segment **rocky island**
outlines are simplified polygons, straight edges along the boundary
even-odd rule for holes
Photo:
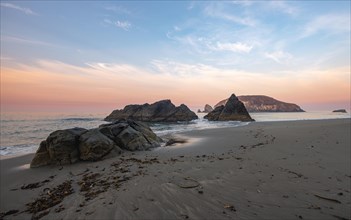
[[[228,100],[225,104],[226,105],[221,105],[217,107],[211,112],[205,116],[203,117],[211,121],[227,121],[231,120],[236,121],[254,121],[249,114],[244,105],[235,95],[236,94],[232,94]]]
[[[348,112],[344,109],[336,109],[338,110],[333,110],[333,113],[346,113]]]
[[[121,119],[130,119],[138,121],[147,122],[169,122],[186,121],[190,121],[198,118],[199,117],[186,106],[187,105],[182,104],[177,107],[169,100],[162,100],[151,104],[146,103],[142,105],[127,105],[124,109],[118,110],[114,110],[110,115],[105,118],[106,121],[113,121]]]
[[[242,102],[243,102],[248,112],[304,112],[303,108],[302,110],[298,105],[292,103],[288,103],[280,101],[268,96],[260,95],[245,95],[243,96],[238,96],[238,99]],[[219,106],[224,105],[228,100],[229,99],[225,99],[215,104],[215,108]]]

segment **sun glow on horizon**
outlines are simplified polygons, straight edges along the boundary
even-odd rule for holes
[[[178,105],[183,103],[193,108],[199,108],[208,103],[212,106],[232,93],[239,95],[267,95],[282,101],[302,104],[315,104],[339,102],[347,102],[350,98],[350,82],[349,68],[341,68],[325,71],[310,71],[298,73],[294,73],[292,78],[289,74],[280,77],[270,76],[266,74],[244,72],[227,69],[219,69],[209,66],[181,64],[173,65],[169,71],[175,68],[179,71],[178,75],[170,74],[166,69],[150,71],[125,64],[87,64],[84,68],[56,61],[41,61],[35,66],[20,65],[16,68],[1,68],[1,92],[2,108],[19,106],[31,108],[35,106],[39,108],[56,108],[61,107],[68,110],[80,106],[84,108],[103,109],[121,108],[128,104],[136,104],[151,103],[164,99],[170,99]],[[223,82],[217,78],[226,78]],[[196,73],[191,75],[187,72]]]

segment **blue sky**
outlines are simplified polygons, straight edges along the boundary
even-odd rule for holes
[[[246,84],[238,79],[243,75],[249,76],[253,86],[266,88],[270,86],[256,81],[265,78],[283,79],[294,83],[302,75],[313,89],[313,77],[328,79],[333,72],[349,84],[350,76],[350,1],[192,1],[115,1],[111,2],[89,1],[55,1],[1,1],[1,65],[10,68],[47,68],[59,63],[72,69],[80,67],[97,69],[104,68],[108,71],[117,71],[139,70],[141,75],[150,74],[166,74],[185,77],[185,80],[201,78],[208,79],[207,83],[215,81],[219,83],[234,80],[233,84]],[[275,90],[251,89],[255,93],[266,93],[299,103],[299,98],[294,99],[294,88],[281,93],[282,87]],[[219,97],[234,90],[240,93],[249,93],[249,90],[229,86],[226,91],[218,92]],[[349,94],[344,94],[350,86],[343,85],[346,89],[337,101],[344,104],[350,100]],[[323,82],[317,85],[319,89],[323,87]],[[211,96],[211,101],[219,98]],[[323,96],[323,92],[315,95]],[[309,101],[301,100],[303,104]]]

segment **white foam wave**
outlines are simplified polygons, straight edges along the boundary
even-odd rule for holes
[[[170,123],[164,124],[153,124],[152,123],[151,128],[157,135],[162,136],[170,134],[178,133],[183,132],[195,130],[211,129],[216,128],[235,127],[239,126],[243,126],[249,124],[249,122],[229,121],[222,122],[214,121],[209,121],[205,119],[201,118],[197,119],[190,122],[181,122],[169,124]]]
[[[24,144],[20,145],[4,146],[2,146],[0,148],[0,154],[1,156],[14,155],[18,155],[31,153],[35,153],[38,147],[38,145],[34,144]]]

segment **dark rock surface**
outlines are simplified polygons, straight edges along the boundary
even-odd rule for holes
[[[227,121],[231,120],[236,121],[253,121],[253,120],[247,111],[244,105],[235,95],[236,94],[232,94],[224,106],[222,105],[217,107],[211,112],[205,116],[203,117],[211,121]]]
[[[209,104],[206,104],[203,111],[202,112],[199,108],[198,113],[208,113],[214,110],[213,109]]]
[[[204,113],[208,113],[214,110],[209,104],[206,104],[204,108]]]
[[[212,121],[218,121],[219,119],[219,117],[222,112],[224,108],[224,105],[222,105],[217,107],[213,110],[213,111],[204,116],[204,118],[209,120]]]
[[[117,151],[121,152],[121,150],[115,143],[115,142],[100,132],[99,129],[91,129],[80,136],[79,143],[80,160],[84,160],[93,161],[102,159],[103,157],[109,153],[113,149],[117,149]]]
[[[39,147],[30,165],[32,168],[46,165],[51,164],[59,164],[61,165],[74,163],[79,160],[79,151],[78,147],[79,139],[80,135],[88,130],[81,128],[71,128],[73,129],[58,130],[50,134],[47,139],[41,142]]]
[[[121,148],[128,151],[145,150],[159,146],[162,141],[148,126],[142,123],[131,120],[118,120],[113,123],[101,125],[100,127],[88,130],[81,128],[76,128],[56,131],[50,134],[46,140],[42,141],[34,157],[31,162],[30,167],[33,168],[53,164],[53,165],[58,164],[62,165],[75,163],[79,160],[95,161],[100,160],[108,156],[116,156],[122,152]]]
[[[134,105],[127,105],[124,109],[118,110],[114,110],[110,115],[105,118],[106,121],[113,121],[121,119],[130,119],[138,121],[147,122],[169,122],[186,121],[190,121],[198,118],[196,114],[190,110],[187,106],[183,104],[177,107],[169,100],[162,100],[152,104]]]
[[[152,131],[148,126],[143,123],[130,120],[123,119],[113,122],[115,123],[101,125],[99,129],[105,135],[114,141],[117,145],[123,149],[130,151],[143,150],[147,150],[155,147],[159,147],[162,140],[154,133]]]
[[[51,161],[49,153],[47,149],[46,142],[46,140],[45,140],[41,142],[39,147],[34,157],[31,162],[30,167],[33,168],[47,165],[51,163]]]
[[[290,103],[279,101],[271,97],[260,95],[249,95],[247,96],[238,96],[238,99],[243,102],[248,112],[303,112],[305,111],[298,106],[298,105]],[[228,99],[224,99],[215,105],[215,108],[221,105],[225,105]]]
[[[79,160],[79,151],[77,147],[79,142],[79,138],[81,134],[87,131],[86,129],[82,128],[71,128],[73,129],[59,130],[54,132],[50,134],[46,140],[46,146],[49,153],[51,159],[51,163],[59,164],[61,165],[74,163]]]
[[[346,113],[348,112],[344,109],[336,109],[338,110],[333,110],[334,113]]]

